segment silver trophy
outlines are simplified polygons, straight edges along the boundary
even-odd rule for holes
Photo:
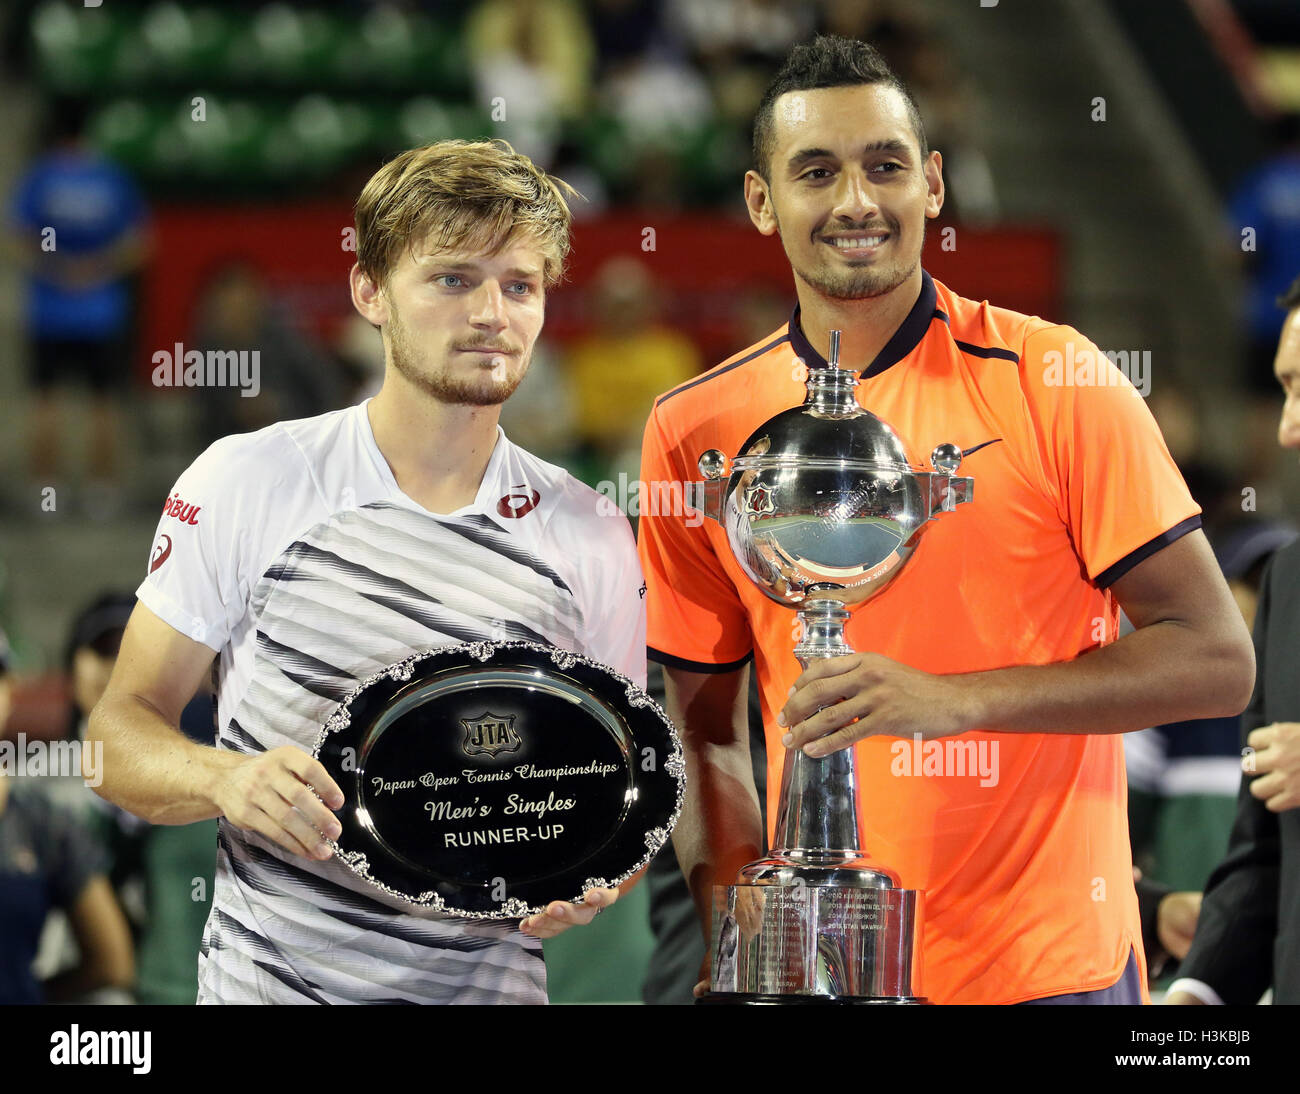
[[[964,454],[954,443],[939,444],[931,454],[932,471],[914,467],[891,426],[858,405],[855,373],[838,368],[840,331],[831,331],[828,366],[809,369],[804,403],[774,416],[753,432],[731,464],[720,450],[705,451],[698,463],[705,481],[686,484],[687,504],[725,526],[731,550],[748,577],[772,600],[798,609],[800,640],[793,651],[800,663],[855,653],[844,638],[848,607],[877,595],[903,570],[929,521],[972,499],[973,479],[955,476]],[[801,1003],[921,1003],[920,952],[923,892],[901,888],[899,878],[865,849],[853,747],[817,760],[793,749],[785,757],[772,851],[743,868],[734,884],[714,888],[710,1002]]]

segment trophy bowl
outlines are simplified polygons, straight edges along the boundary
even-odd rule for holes
[[[830,365],[809,370],[805,403],[774,415],[751,434],[733,460],[714,448],[698,459],[703,481],[686,484],[687,504],[724,526],[730,549],[745,574],[767,597],[797,611],[800,624],[795,656],[805,668],[815,659],[853,654],[844,636],[848,609],[882,592],[909,561],[930,521],[973,499],[973,481],[955,474],[964,455],[955,444],[936,445],[928,469],[910,463],[904,443],[892,427],[857,403],[855,374],[837,368],[839,332],[832,331]],[[786,753],[771,851],[742,869],[734,884],[714,888],[711,989],[704,1003],[924,1003],[920,987],[920,929],[924,894],[901,887],[899,876],[865,850],[853,747],[814,760],[798,749]]]
[[[860,603],[883,590],[912,555],[925,525],[934,516],[969,498],[970,480],[951,477],[962,457],[955,445],[940,445],[931,456],[936,472],[910,466],[900,440],[887,423],[865,410],[851,417],[819,417],[802,405],[776,415],[747,439],[719,491],[730,548],[748,577],[770,598],[795,607],[816,594],[848,604]],[[708,453],[703,466],[718,468],[720,454]]]

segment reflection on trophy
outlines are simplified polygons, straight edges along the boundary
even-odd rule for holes
[[[805,403],[774,416],[753,432],[729,467],[724,453],[710,449],[698,461],[706,481],[687,484],[687,503],[725,526],[731,550],[745,572],[771,599],[798,609],[800,639],[794,651],[800,663],[854,653],[844,638],[847,608],[880,593],[907,563],[929,521],[973,497],[973,480],[955,476],[963,455],[955,444],[939,444],[931,455],[932,471],[912,467],[900,439],[887,424],[861,407],[855,398],[856,374],[838,368],[840,331],[831,331],[828,367],[809,369]],[[714,888],[711,991],[704,1001],[747,1003],[920,1003],[921,891],[901,889],[899,878],[866,851],[858,800],[854,748],[815,760],[794,749],[785,758],[771,852],[743,868],[735,884]]]

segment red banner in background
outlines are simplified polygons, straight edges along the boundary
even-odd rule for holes
[[[696,339],[707,361],[716,362],[744,347],[755,316],[778,316],[749,342],[775,328],[795,304],[790,272],[778,239],[760,235],[749,222],[715,215],[622,212],[576,223],[567,279],[548,299],[546,336],[563,342],[587,330],[594,320],[590,295],[582,291],[611,258],[640,259],[659,286],[663,321]],[[208,280],[225,265],[242,260],[257,268],[290,319],[328,345],[352,310],[346,276],[356,256],[351,247],[352,210],[348,205],[318,204],[295,207],[161,208],[155,214],[156,250],[144,282],[140,374],[147,377],[153,352],[193,339],[199,300]],[[1055,231],[1033,228],[978,228],[930,224],[922,262],[933,275],[961,295],[1061,321],[1061,243]]]

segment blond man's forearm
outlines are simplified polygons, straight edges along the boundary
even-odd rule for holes
[[[185,824],[222,816],[216,791],[223,777],[242,757],[190,741],[151,704],[135,696],[116,696],[107,693],[91,714],[86,740],[91,747],[88,762],[93,761],[96,744],[102,742],[100,784],[94,788],[101,797],[154,824]]]

